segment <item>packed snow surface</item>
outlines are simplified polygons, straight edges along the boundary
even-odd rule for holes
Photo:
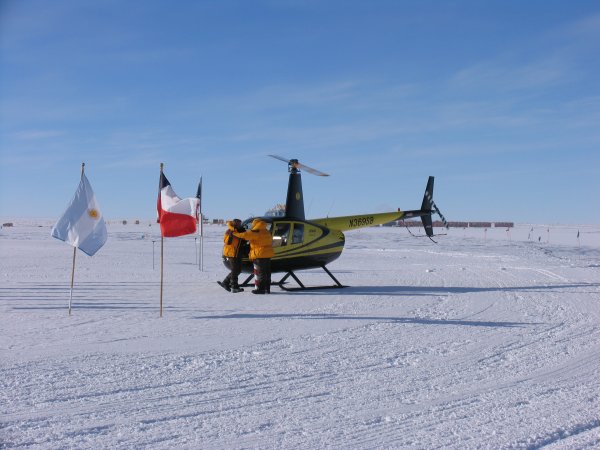
[[[435,244],[425,238],[411,237],[405,228],[370,228],[347,233],[344,254],[328,267],[347,288],[289,293],[274,287],[270,296],[228,293],[215,283],[227,274],[220,257],[224,227],[206,226],[200,271],[198,236],[165,239],[163,317],[159,317],[160,285],[160,241],[156,225],[109,224],[109,242],[92,258],[77,251],[72,316],[68,310],[73,248],[49,236],[51,222],[15,221],[15,227],[0,230],[0,412],[0,448],[479,448],[600,448],[600,226],[519,225],[513,229],[452,229]],[[333,284],[321,270],[311,270],[297,273],[306,285]]]

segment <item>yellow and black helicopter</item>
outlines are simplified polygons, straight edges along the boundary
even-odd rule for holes
[[[380,213],[335,217],[330,217],[306,220],[305,216],[301,177],[300,170],[319,176],[329,176],[327,174],[302,164],[296,159],[287,159],[274,155],[269,156],[288,163],[289,179],[284,216],[267,216],[257,217],[267,223],[273,237],[273,246],[275,255],[271,260],[271,273],[285,273],[282,279],[274,284],[285,290],[295,290],[337,288],[344,287],[325,266],[337,259],[342,253],[345,242],[344,232],[365,227],[375,226],[402,219],[420,217],[427,237],[433,238],[432,213],[437,213],[447,228],[447,222],[433,201],[432,196],[435,177],[429,177],[420,210],[398,211]],[[328,274],[335,283],[335,285],[306,287],[293,271],[320,268]],[[245,255],[242,260],[242,272],[251,274],[241,285],[247,286],[253,276],[253,264]],[[293,278],[300,287],[291,288],[284,286],[289,277]],[[250,217],[241,224],[244,228],[249,229],[255,217]],[[243,254],[247,255],[247,248]],[[229,267],[225,260],[225,265]]]

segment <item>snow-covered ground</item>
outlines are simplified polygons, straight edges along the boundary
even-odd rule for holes
[[[513,229],[453,229],[437,243],[412,237],[402,228],[372,228],[348,233],[344,255],[329,266],[336,277],[350,288],[290,293],[273,287],[273,295],[229,294],[214,283],[227,273],[220,260],[223,226],[206,226],[204,242],[204,271],[199,271],[194,236],[165,240],[164,316],[159,318],[160,248],[156,226],[110,224],[108,243],[93,258],[77,253],[73,314],[67,314],[72,248],[49,236],[51,222],[15,221],[15,227],[0,229],[0,415],[0,448],[325,448],[600,448],[600,226],[520,225]],[[317,271],[299,272],[306,284],[330,284],[325,275]]]

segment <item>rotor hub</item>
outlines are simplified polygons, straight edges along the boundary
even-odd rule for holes
[[[299,170],[298,165],[299,167],[299,161],[296,159],[291,159],[288,164],[288,171],[291,173],[297,173]]]

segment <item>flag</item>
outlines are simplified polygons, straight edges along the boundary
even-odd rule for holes
[[[198,200],[197,210],[200,214],[201,212],[201,208],[202,190],[202,178],[201,176],[197,190],[196,197]]]
[[[85,174],[82,174],[81,180],[74,197],[65,212],[52,229],[51,235],[79,249],[90,256],[92,256],[104,245],[107,239],[107,229],[91,186]]]
[[[170,183],[161,171],[157,204],[158,220],[160,224],[162,236],[167,237],[176,237],[194,233],[196,232],[196,211],[199,200],[196,198],[188,198],[182,199],[178,197],[172,188]]]

